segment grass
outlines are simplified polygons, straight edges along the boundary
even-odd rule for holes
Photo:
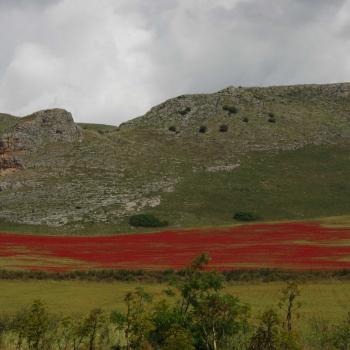
[[[77,124],[83,128],[83,129],[88,130],[96,131],[100,133],[104,133],[112,131],[115,129],[115,126],[103,124],[87,123],[79,123]]]
[[[243,211],[255,213],[267,221],[274,220],[297,219],[302,220],[335,215],[344,215],[350,213],[350,185],[347,180],[350,175],[350,165],[347,148],[342,146],[308,146],[299,150],[264,154],[254,153],[242,159],[239,167],[235,171],[212,173],[204,171],[189,175],[178,185],[175,192],[164,194],[162,204],[152,211],[159,217],[169,215],[168,220],[186,226],[229,224],[236,222],[231,219],[234,212]]]
[[[100,307],[107,311],[117,308],[123,309],[123,298],[127,292],[141,286],[148,292],[154,294],[157,301],[163,296],[162,291],[166,288],[165,284],[130,282],[99,282],[77,281],[0,281],[1,312],[13,312],[37,298],[42,299],[50,309],[66,314],[83,313],[95,307]],[[301,284],[302,295],[300,299],[302,306],[300,313],[301,325],[306,324],[311,317],[322,317],[334,322],[344,318],[349,310],[350,288],[350,282],[330,282],[309,283]],[[241,301],[252,305],[252,315],[255,319],[264,309],[277,306],[280,291],[284,284],[279,282],[273,283],[233,284],[227,286],[226,291],[239,297]]]
[[[350,215],[341,215],[343,216],[338,216],[326,217],[319,220],[319,222],[323,225],[327,227],[340,227],[349,228],[350,226]]]
[[[0,113],[0,134],[6,130],[7,129],[14,125],[18,122],[19,118],[16,117],[8,114]]]

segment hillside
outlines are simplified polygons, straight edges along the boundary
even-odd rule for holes
[[[172,227],[185,227],[203,225],[221,225],[233,223],[232,214],[237,211],[255,212],[266,220],[289,219],[300,219],[350,214],[350,160],[349,156],[350,134],[350,83],[343,84],[290,86],[259,88],[228,88],[212,94],[178,96],[153,108],[143,116],[132,120],[117,127],[101,125],[81,124],[77,126],[65,115],[69,112],[61,110],[64,121],[57,130],[57,110],[34,113],[31,117],[37,127],[22,129],[29,117],[22,118],[0,115],[0,140],[3,144],[2,153],[3,164],[0,177],[0,229],[42,232],[121,232],[131,230],[127,222],[130,215],[139,212],[151,212],[169,221]],[[35,141],[35,147],[9,147],[5,140],[10,135],[18,135],[18,129],[25,139]],[[36,122],[42,113],[50,115],[46,130]],[[13,167],[7,159],[16,159],[20,167]]]
[[[14,116],[8,114],[0,113],[0,133],[4,132],[7,129],[14,125],[18,122],[18,118]]]

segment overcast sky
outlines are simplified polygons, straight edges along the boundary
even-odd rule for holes
[[[213,92],[230,85],[242,86],[305,83],[321,83],[350,81],[350,0],[0,0],[0,111],[18,115],[24,115],[40,109],[62,107],[72,112],[76,121],[116,124],[144,113],[152,106],[168,98],[184,93]]]

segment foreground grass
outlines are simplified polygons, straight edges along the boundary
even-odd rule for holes
[[[153,294],[157,300],[162,297],[162,291],[166,288],[165,284],[129,282],[99,282],[77,281],[0,281],[0,288],[1,312],[12,312],[30,303],[34,299],[40,298],[46,303],[50,310],[67,314],[84,313],[96,307],[109,311],[116,308],[123,309],[123,300],[125,293],[141,286],[148,292]],[[300,325],[304,326],[311,317],[321,317],[331,321],[336,321],[344,318],[350,308],[350,282],[335,282],[306,283],[301,284],[302,295],[300,299],[302,306],[300,313]],[[250,304],[252,308],[252,317],[257,317],[261,311],[277,305],[281,288],[285,285],[280,282],[267,283],[228,284],[226,291],[240,298],[242,302]]]

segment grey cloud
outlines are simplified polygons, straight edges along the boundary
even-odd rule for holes
[[[349,36],[350,0],[149,0],[0,0],[0,111],[23,115],[37,109],[60,106],[71,110],[77,120],[112,123],[116,124],[145,112],[153,105],[167,98],[184,93],[215,91],[229,85],[259,85],[345,81],[350,79],[350,65],[347,60],[350,52]]]
[[[21,8],[22,10],[26,8],[28,9],[29,8],[42,9],[48,6],[50,6],[60,1],[61,0],[1,0],[0,3],[0,10],[5,10],[16,9]]]

